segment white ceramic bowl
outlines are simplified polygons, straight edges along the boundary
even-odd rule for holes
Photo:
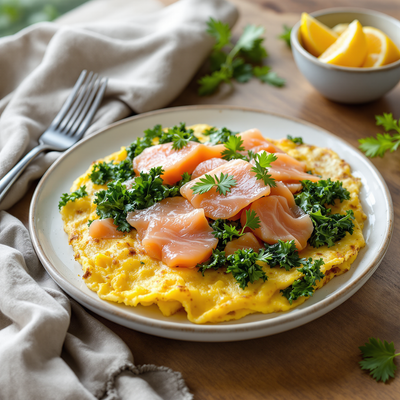
[[[343,103],[363,103],[378,99],[396,86],[400,79],[400,61],[378,68],[355,68],[336,66],[321,62],[303,48],[299,31],[300,21],[293,28],[291,34],[291,45],[295,61],[300,71],[305,77],[322,95],[331,100]],[[390,37],[395,44],[400,48],[400,21],[387,15],[370,10],[351,8],[332,8],[310,13],[313,17],[331,28],[340,23],[349,23],[356,19],[364,26],[371,26],[381,30]]]

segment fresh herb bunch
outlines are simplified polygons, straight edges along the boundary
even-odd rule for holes
[[[201,78],[198,82],[200,86],[198,91],[199,95],[209,95],[213,93],[217,90],[221,83],[231,83],[233,78],[242,83],[247,82],[254,76],[262,81],[275,86],[284,86],[284,80],[278,77],[275,73],[271,72],[269,67],[260,65],[267,56],[267,52],[263,46],[263,38],[264,28],[253,25],[247,25],[244,29],[243,33],[235,45],[231,44],[231,31],[228,24],[210,18],[207,24],[208,26],[207,33],[214,37],[216,41],[210,59],[210,64],[212,73]],[[228,48],[229,52],[223,51],[223,48]],[[255,68],[254,64],[259,64]]]
[[[209,137],[208,143],[212,145],[222,144],[228,141],[230,137],[231,136],[235,136],[239,133],[237,132],[233,132],[227,128],[225,127],[218,129],[215,127],[211,127],[211,128],[204,131],[203,134]]]
[[[278,38],[283,40],[290,49],[291,47],[290,37],[292,29],[292,28],[284,24],[283,27],[283,32],[282,34],[278,36]]]
[[[237,181],[235,180],[233,175],[225,174],[221,173],[219,179],[217,175],[212,176],[208,174],[204,174],[204,178],[200,178],[198,182],[194,185],[191,188],[194,194],[203,194],[209,191],[214,187],[216,187],[216,192],[222,195],[226,196],[228,192],[230,192],[232,187],[236,185]]]
[[[365,343],[365,346],[359,347],[363,357],[363,361],[359,362],[361,369],[370,371],[370,375],[377,381],[381,381],[386,382],[390,377],[394,378],[394,374],[397,368],[394,362],[394,358],[400,355],[400,353],[395,354],[394,343],[383,342],[379,339],[369,338],[369,342]]]
[[[125,181],[131,179],[135,175],[132,164],[132,160],[129,158],[115,164],[112,160],[110,163],[103,162],[95,164],[89,177],[93,183],[99,185],[103,185],[110,181],[115,180],[120,180]]]
[[[69,202],[71,201],[73,202],[77,199],[82,198],[88,196],[88,194],[86,191],[86,186],[84,185],[77,190],[69,194],[67,193],[63,193],[61,197],[60,201],[58,205],[59,210]]]
[[[240,221],[231,221],[222,219],[218,219],[214,221],[211,225],[213,229],[213,236],[219,239],[218,248],[221,250],[223,250],[228,242],[240,237],[245,234],[245,229],[249,228],[254,230],[260,227],[260,219],[254,210],[246,210],[246,222],[244,226],[241,225]]]
[[[314,226],[314,229],[309,240],[310,245],[316,248],[325,245],[329,247],[333,246],[335,242],[345,237],[347,232],[353,235],[354,222],[354,214],[352,210],[347,210],[345,214],[330,214],[331,208],[326,208],[326,204],[330,205],[334,205],[336,199],[341,201],[350,199],[350,194],[347,189],[342,186],[342,182],[338,181],[333,181],[329,178],[326,180],[321,180],[315,183],[308,180],[302,181],[303,191],[299,194],[294,196],[297,205],[310,215]]]
[[[187,129],[185,123],[180,123],[179,126],[174,126],[173,128],[169,128],[167,131],[162,134],[159,140],[159,144],[169,143],[172,142],[172,148],[175,150],[179,150],[186,146],[190,141],[199,142],[199,139],[192,134],[194,133],[193,129]]]
[[[302,145],[303,144],[303,140],[302,137],[292,137],[291,135],[287,135],[287,139],[298,145]]]
[[[296,269],[304,275],[301,278],[294,281],[292,285],[285,289],[281,291],[282,295],[288,300],[291,305],[294,300],[296,300],[300,297],[308,297],[312,296],[315,290],[316,281],[322,279],[325,275],[320,269],[321,266],[325,264],[322,258],[313,261],[311,257],[307,260],[303,259],[302,260],[303,267]]]
[[[378,133],[376,138],[372,137],[367,138],[359,139],[360,146],[359,146],[362,151],[365,152],[366,156],[372,158],[378,156],[382,158],[387,151],[393,152],[397,150],[400,144],[400,120],[395,120],[392,114],[384,113],[383,115],[379,115],[375,116],[377,126],[382,126],[386,132],[393,131],[397,133],[392,134],[386,133],[382,134]]]
[[[164,172],[162,167],[156,167],[151,169],[148,174],[141,172],[134,182],[131,189],[127,189],[121,180],[114,181],[109,183],[107,190],[102,190],[95,193],[95,198],[94,202],[97,206],[96,212],[100,219],[113,218],[118,231],[129,232],[132,228],[126,220],[127,213],[136,209],[142,209],[147,208],[160,201],[168,197],[172,197],[179,194],[177,187],[164,185],[161,176]],[[188,179],[185,175],[179,184]]]

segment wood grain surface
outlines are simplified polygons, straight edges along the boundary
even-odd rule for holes
[[[400,372],[386,384],[375,382],[367,373],[360,370],[358,363],[361,359],[358,348],[372,336],[394,342],[396,349],[400,352],[400,229],[397,223],[400,210],[400,151],[372,161],[385,179],[392,195],[395,212],[395,225],[393,238],[386,256],[378,269],[368,282],[349,300],[326,315],[306,325],[284,333],[259,339],[232,343],[192,343],[159,338],[128,329],[97,316],[97,318],[119,335],[131,348],[136,364],[150,364],[164,365],[180,372],[197,400],[238,399],[400,399]],[[201,71],[187,88],[170,106],[197,104],[228,104],[255,108],[303,119],[327,129],[357,147],[359,138],[373,135],[382,130],[375,126],[375,115],[390,111],[396,118],[400,118],[400,85],[380,100],[364,105],[351,106],[334,103],[321,97],[301,75],[294,63],[291,51],[277,37],[284,23],[291,26],[298,20],[300,11],[310,12],[329,7],[349,5],[345,0],[331,0],[289,1],[235,0],[241,16],[233,32],[237,37],[247,23],[263,25],[266,29],[266,45],[270,55],[268,61],[275,71],[287,80],[287,85],[280,89],[262,84],[255,80],[245,84],[235,84],[233,89],[225,88],[212,97],[198,98],[196,80],[205,70]],[[350,4],[354,6],[379,10],[400,19],[399,0],[358,0]],[[11,209],[11,213],[26,222],[32,190],[24,200]]]

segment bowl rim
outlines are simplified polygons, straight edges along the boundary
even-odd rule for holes
[[[400,60],[390,64],[380,67],[372,67],[368,68],[339,66],[331,64],[324,63],[318,60],[318,58],[309,53],[300,43],[298,37],[298,33],[301,23],[301,18],[292,29],[290,37],[292,48],[294,48],[303,56],[315,64],[326,69],[331,70],[345,71],[351,73],[361,73],[366,74],[390,70],[398,68],[400,65]],[[316,11],[309,14],[314,17],[318,17],[331,14],[351,13],[356,13],[380,17],[390,21],[397,25],[400,33],[400,21],[397,19],[381,12],[362,8],[352,7],[336,7],[332,8],[329,8]]]

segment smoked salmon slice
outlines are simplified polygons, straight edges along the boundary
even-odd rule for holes
[[[165,217],[152,219],[149,224],[142,242],[146,252],[150,256],[163,262],[170,267],[179,267],[194,268],[196,265],[205,261],[211,256],[212,250],[216,248],[218,241],[213,234],[213,229],[210,227],[202,209],[197,209],[188,213],[169,217]]]
[[[90,224],[89,231],[89,235],[93,238],[101,239],[120,238],[124,236],[123,232],[117,230],[117,226],[114,223],[113,218],[108,218],[100,220],[95,220]]]
[[[245,150],[251,150],[257,152],[263,150],[267,151],[270,153],[285,153],[285,152],[263,137],[262,133],[257,129],[251,129],[238,134],[242,139]]]
[[[211,159],[201,162],[195,169],[192,174],[191,178],[194,179],[205,174],[222,165],[229,162],[221,158],[211,158]]]
[[[195,209],[190,202],[184,198],[179,196],[175,197],[167,198],[159,202],[148,208],[131,212],[128,213],[126,219],[129,224],[137,230],[139,238],[142,240],[150,223],[154,219],[159,219],[165,217],[173,217],[191,212]]]
[[[294,197],[292,193],[287,186],[287,185],[282,182],[278,181],[276,181],[276,187],[272,187],[271,190],[270,195],[280,196],[285,197],[287,201],[290,208],[291,208],[296,205]]]
[[[137,175],[141,172],[149,172],[150,168],[161,166],[164,170],[164,174],[161,176],[165,184],[172,185],[181,180],[182,176],[185,172],[191,174],[200,163],[211,158],[221,158],[221,153],[224,149],[223,145],[210,146],[190,141],[186,146],[179,150],[174,150],[171,143],[167,143],[146,148],[139,156],[134,158],[133,163],[133,169]]]
[[[248,249],[250,248],[257,252],[264,247],[260,243],[254,235],[253,233],[249,232],[247,232],[242,236],[238,238],[228,242],[224,250],[227,257],[228,255],[234,254],[236,250],[243,249]]]
[[[302,209],[295,205],[290,208],[286,198],[281,196],[271,195],[255,201],[249,209],[255,211],[261,222],[261,227],[251,231],[259,238],[269,244],[276,244],[278,240],[287,241],[294,240],[298,251],[300,251],[306,247],[307,241],[310,237],[313,231],[313,224],[309,215],[304,213]],[[241,220],[242,224],[246,223],[245,216],[242,215]]]
[[[275,154],[278,160],[272,162],[271,166],[268,170],[271,177],[277,181],[282,181],[286,183],[298,183],[302,180],[309,180],[315,182],[321,179],[314,175],[306,174],[306,165],[302,162],[297,160],[289,155],[285,153],[279,153]]]
[[[203,194],[193,193],[192,187],[201,180],[201,176],[195,179],[182,186],[180,192],[182,196],[189,200],[195,208],[203,208],[207,217],[214,219],[222,218],[225,219],[235,216],[238,212],[256,200],[270,193],[270,186],[264,184],[263,180],[257,180],[254,172],[250,171],[253,165],[243,160],[232,160],[209,172],[210,176],[219,176],[223,173],[234,177],[236,181],[236,185],[231,187],[229,192],[224,195],[218,193],[215,187]]]

